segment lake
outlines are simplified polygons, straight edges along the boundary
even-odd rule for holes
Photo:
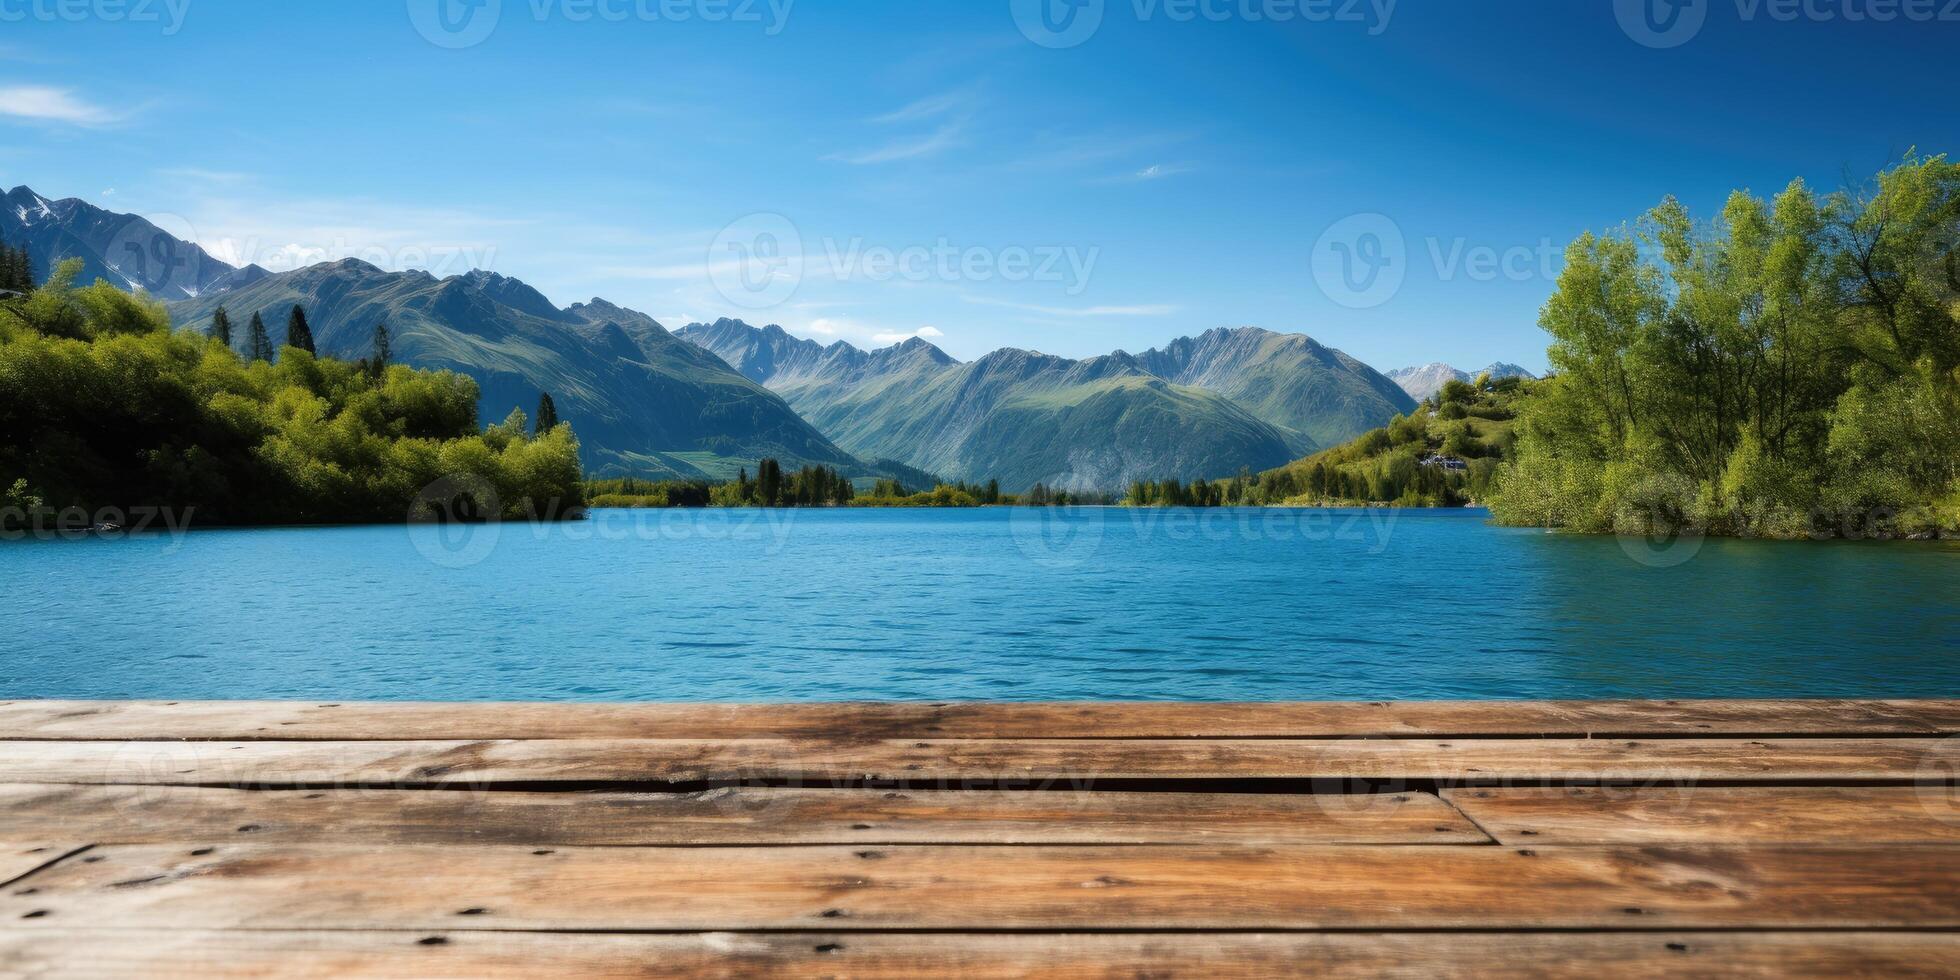
[[[1490,527],[1483,511],[1082,510],[597,511],[588,522],[549,526],[261,529],[0,543],[0,568],[14,625],[0,641],[0,697],[207,699],[659,700],[1046,699],[1356,700],[1454,698],[1960,696],[1960,543],[1786,542],[1588,538]]]

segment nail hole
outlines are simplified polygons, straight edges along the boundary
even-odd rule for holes
[[[873,826],[869,824],[860,823],[851,825],[853,830],[866,830],[873,829]]]
[[[189,853],[193,856],[204,856],[212,854],[216,849],[209,847],[195,849]]]
[[[23,919],[34,919],[44,917],[50,914],[50,911],[45,909],[40,909],[27,912],[20,917]]]
[[[464,916],[474,916],[483,915],[488,913],[488,909],[481,907],[473,907],[460,910],[456,914]]]
[[[533,851],[532,854],[541,856],[544,855],[549,855],[555,853],[552,849],[539,849]]]
[[[1673,942],[1666,943],[1666,948],[1672,951],[1679,952],[1687,952],[1689,947],[1685,943]]]
[[[237,827],[237,832],[242,833],[250,833],[258,831],[262,829],[260,825],[254,824],[248,824]]]
[[[813,950],[819,954],[832,954],[843,950],[845,948],[841,944],[831,943],[816,945]]]
[[[434,946],[447,944],[448,940],[445,936],[429,936],[418,940],[418,945],[429,946]]]
[[[843,909],[828,909],[822,912],[821,916],[825,918],[841,918],[848,917],[849,913],[844,910]]]

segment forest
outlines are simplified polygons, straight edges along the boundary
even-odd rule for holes
[[[532,427],[522,410],[488,428],[478,427],[478,385],[465,375],[388,364],[387,330],[377,324],[374,352],[357,362],[316,355],[302,309],[292,310],[284,345],[276,349],[257,314],[247,327],[247,356],[230,349],[232,323],[221,310],[207,331],[174,330],[161,305],[103,282],[77,287],[78,260],[62,264],[43,285],[21,280],[11,257],[4,265],[12,287],[0,299],[0,432],[0,507],[33,524],[62,514],[169,510],[186,524],[303,524],[434,519],[448,517],[553,519],[574,514],[582,503],[577,439],[567,424]]]

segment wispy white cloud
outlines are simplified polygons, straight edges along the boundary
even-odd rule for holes
[[[66,123],[83,126],[98,126],[111,124],[123,118],[117,113],[87,101],[69,89],[37,85],[0,86],[0,115],[42,122]]]
[[[973,101],[971,94],[966,91],[954,91],[920,99],[892,112],[874,117],[868,121],[877,124],[890,124],[914,121],[935,117],[959,110],[969,111]]]
[[[1125,305],[1110,305],[1079,307],[1062,307],[1022,303],[968,296],[964,300],[970,303],[992,306],[1049,316],[1067,317],[1166,316],[1175,314],[1180,308],[1167,304]]]
[[[1177,164],[1153,164],[1143,168],[1102,178],[1094,183],[1113,184],[1142,183],[1155,181],[1190,173],[1194,168],[1187,165]]]
[[[966,125],[964,119],[943,125],[933,132],[922,136],[897,139],[870,150],[854,154],[838,154],[828,158],[856,165],[880,164],[932,156],[958,145],[961,141]]]

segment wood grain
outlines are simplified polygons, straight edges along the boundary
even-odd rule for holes
[[[39,868],[79,849],[86,845],[74,842],[71,835],[67,843],[49,843],[53,838],[23,840],[21,835],[8,835],[5,842],[0,844],[0,885],[10,884],[29,876]]]
[[[1520,845],[1697,843],[1720,844],[1960,844],[1960,789],[1942,784],[1911,787],[1794,787],[1504,788],[1445,790],[1445,795],[1455,806],[1503,843]]]
[[[243,845],[227,840],[175,845],[102,846],[37,873],[34,896],[0,895],[0,922],[17,929],[98,925],[131,928],[626,930],[823,930],[1396,929],[1956,928],[1960,923],[1960,848],[1543,848],[1384,846],[1230,847],[953,847],[583,848]]]
[[[1603,975],[1658,980],[1741,977],[1840,978],[1854,976],[1947,977],[1960,961],[1960,936],[1919,933],[1452,934],[894,935],[837,933],[621,935],[458,932],[127,931],[64,929],[0,933],[0,974],[98,980],[159,977],[241,980],[272,976],[319,980],[359,977],[404,980],[571,977],[869,978],[873,980],[912,980],[924,974],[957,975],[975,980],[1182,977],[1252,980],[1305,973],[1342,980],[1513,977],[1529,980],[1596,980]]]
[[[1491,839],[1434,794],[1414,792],[1321,797],[1309,795],[973,791],[798,790],[733,787],[696,793],[490,793],[377,790],[275,791],[137,786],[0,785],[0,838],[32,840],[64,833],[103,843],[159,843],[240,838],[256,843],[319,841],[381,844],[544,843],[585,845],[895,843],[1219,843],[1252,844],[1350,843],[1487,844]]]
[[[638,740],[259,742],[0,741],[0,782],[129,783],[167,785],[427,785],[482,786],[504,783],[622,781],[636,782],[783,781],[814,787],[875,780],[941,785],[988,781],[1088,789],[1101,779],[1375,779],[1481,781],[1911,780],[1947,774],[1927,761],[1954,748],[1938,739],[1900,738],[1668,739],[1648,741],[1530,739],[1370,740],[1189,739],[1185,740],[891,740],[839,743],[778,739],[708,740]]]
[[[1789,701],[1704,701],[1257,703],[804,704],[774,705],[651,704],[452,704],[317,702],[0,701],[0,739],[397,740],[414,738],[439,740],[660,738],[707,739],[778,737],[829,740],[912,738],[1147,738],[1547,736],[1570,737],[1693,737],[1790,733],[1847,736],[1960,734],[1960,700],[1861,701],[1828,699]]]

